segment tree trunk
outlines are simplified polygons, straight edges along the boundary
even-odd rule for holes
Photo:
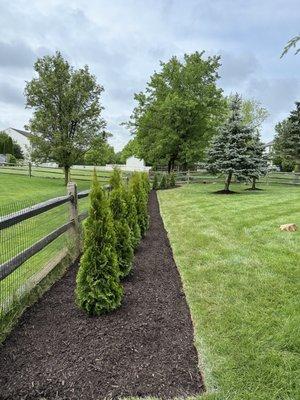
[[[256,179],[254,176],[252,179],[252,190],[255,190],[256,188]]]
[[[229,187],[232,179],[232,172],[229,172],[229,173],[225,182],[225,191],[229,191]]]
[[[168,173],[172,172],[171,171],[171,158],[168,163]]]
[[[66,166],[63,167],[64,171],[64,181],[66,187],[69,181],[69,177],[70,167]]]

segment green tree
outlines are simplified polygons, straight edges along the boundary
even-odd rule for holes
[[[208,141],[212,137],[221,121],[223,121],[226,108],[226,102],[222,95],[222,90],[217,87],[216,82],[219,77],[217,71],[220,65],[220,57],[208,57],[204,59],[204,52],[187,55],[186,53],[182,62],[177,57],[173,57],[166,63],[161,63],[161,71],[153,73],[145,91],[134,95],[137,104],[127,125],[137,140],[139,154],[149,165],[167,164],[169,171],[173,170],[176,162],[185,166],[198,161],[203,157]]]
[[[127,159],[132,156],[140,157],[139,156],[140,152],[139,150],[138,143],[136,138],[132,139],[131,139],[118,154],[118,163],[121,164],[125,164]]]
[[[121,187],[122,187],[123,183],[122,177],[122,173],[120,169],[118,168],[114,168],[109,180],[109,184],[110,184],[112,189],[117,189]]]
[[[222,127],[217,135],[213,139],[211,146],[208,151],[207,167],[211,172],[216,173],[216,172],[226,174],[226,178],[224,191],[228,192],[233,175],[239,177],[248,178],[253,170],[253,166],[249,159],[251,158],[250,147],[249,147],[253,139],[254,131],[252,127],[245,126],[242,120],[242,115],[241,111],[242,107],[242,99],[236,94],[231,103],[231,115]]]
[[[84,164],[89,165],[93,165],[102,166],[107,164],[111,164],[115,163],[115,158],[116,160],[114,149],[107,141],[107,139],[104,135],[104,137],[98,137],[94,139],[89,150],[85,153],[84,158]]]
[[[116,251],[116,240],[111,213],[107,196],[97,180],[96,172],[94,172],[92,187],[90,195],[90,204],[89,215],[84,226],[84,250],[76,280],[76,301],[79,307],[85,311],[90,315],[99,315],[103,313],[111,311],[118,307],[121,303],[123,291],[120,281],[120,274]]]
[[[0,154],[13,154],[13,141],[11,137],[6,133],[2,131],[1,133],[0,131]]]
[[[131,242],[133,249],[136,249],[141,239],[141,233],[137,212],[137,201],[135,196],[131,188],[127,185],[125,189],[124,193],[126,204],[126,219],[128,223],[130,230],[131,238]]]
[[[149,226],[148,205],[148,194],[144,187],[140,173],[134,172],[131,177],[129,181],[129,186],[136,199],[136,207],[138,219],[139,226],[140,226],[141,235],[143,238]]]
[[[262,141],[261,141],[259,133],[254,133],[252,139],[249,144],[249,162],[250,164],[248,174],[252,181],[252,185],[251,189],[256,191],[256,183],[260,178],[262,176],[266,175],[268,170],[268,157],[265,153],[265,147]]]
[[[290,39],[287,44],[284,48],[284,49],[281,55],[281,58],[288,53],[288,52],[291,48],[295,48],[295,55],[299,53],[300,53],[300,48],[296,48],[297,45],[300,40],[300,35],[296,35],[296,36]]]
[[[275,129],[277,133],[274,140],[274,152],[281,156],[283,161],[287,162],[293,162],[295,167],[294,170],[296,172],[300,172],[300,102],[296,102],[296,109],[291,111],[289,117],[276,125]]]
[[[46,56],[37,60],[33,66],[37,76],[27,83],[25,88],[26,106],[34,110],[33,116],[27,127],[32,133],[30,140],[33,147],[32,158],[41,161],[51,160],[56,162],[63,168],[65,176],[65,184],[68,180],[70,167],[78,161],[90,148],[95,138],[102,137],[105,126],[105,122],[100,116],[103,108],[100,104],[100,96],[104,88],[96,83],[96,78],[89,71],[88,66],[75,70],[58,52],[53,56]]]
[[[132,237],[129,225],[127,219],[127,206],[124,193],[125,190],[123,185],[122,185],[112,190],[110,194],[110,205],[112,213],[113,220],[116,237],[116,248],[118,259],[119,269],[121,273],[121,277],[127,276],[130,272],[132,268],[133,254]]]

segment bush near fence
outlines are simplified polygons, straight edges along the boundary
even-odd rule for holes
[[[10,205],[10,214],[0,217],[0,342],[2,341],[14,322],[23,311],[25,307],[33,301],[51,285],[81,253],[82,241],[81,223],[88,215],[87,211],[89,190],[77,193],[76,183],[69,183],[66,195],[48,200],[44,202],[36,204],[32,201],[21,204],[17,202]],[[110,185],[104,185],[106,190],[110,189]]]

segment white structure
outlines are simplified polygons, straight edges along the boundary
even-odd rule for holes
[[[123,171],[129,171],[148,172],[152,168],[150,167],[145,166],[144,160],[139,159],[133,156],[131,156],[126,160],[126,164],[124,165],[107,164],[105,167],[106,172],[107,171],[111,171],[116,167]]]
[[[271,153],[274,142],[275,141],[271,141],[269,142],[268,142],[264,144],[265,150],[266,153],[269,154]]]
[[[10,127],[2,131],[4,132],[8,135],[18,144],[19,144],[22,150],[23,154],[25,158],[30,158],[30,146],[31,148],[29,137],[30,139],[30,132],[25,131],[13,128]]]

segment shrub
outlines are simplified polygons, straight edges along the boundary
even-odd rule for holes
[[[129,225],[127,219],[127,205],[125,199],[124,192],[125,190],[123,185],[118,188],[114,189],[110,194],[110,205],[114,224],[114,228],[116,237],[116,248],[118,259],[119,268],[122,278],[128,275],[132,268],[133,254],[132,237]]]
[[[120,272],[118,266],[117,256],[115,247],[116,241],[112,218],[107,195],[101,187],[94,172],[92,188],[90,195],[90,205],[89,214],[84,227],[84,250],[76,280],[76,302],[78,306],[84,310],[90,315],[97,315],[114,310],[121,304],[123,293],[123,289],[120,283]]]
[[[149,194],[151,190],[151,187],[148,173],[144,172],[142,174],[141,172],[141,177],[143,186],[147,194]]]
[[[143,184],[141,174],[136,172],[132,174],[129,182],[129,186],[133,193],[136,198],[136,205],[138,220],[142,237],[144,236],[148,228],[149,224],[148,207],[147,208],[148,202],[148,194],[145,189]]]
[[[169,187],[174,188],[176,185],[176,179],[175,174],[176,173],[172,172],[169,177]]]
[[[136,249],[141,239],[141,232],[138,220],[137,209],[136,198],[132,190],[128,185],[125,191],[124,191],[127,208],[126,218],[130,229],[131,237],[131,242],[133,249]]]
[[[109,184],[111,185],[112,189],[115,189],[121,187],[123,183],[122,180],[122,173],[120,169],[116,167],[115,167],[111,176],[110,175]]]
[[[160,182],[159,189],[165,189],[169,186],[168,185],[166,174],[163,174]]]
[[[156,173],[155,172],[152,186],[153,190],[157,190],[159,186],[158,181],[158,174]]]
[[[16,157],[12,154],[7,154],[6,157],[6,162],[10,164],[16,165],[17,161]]]

